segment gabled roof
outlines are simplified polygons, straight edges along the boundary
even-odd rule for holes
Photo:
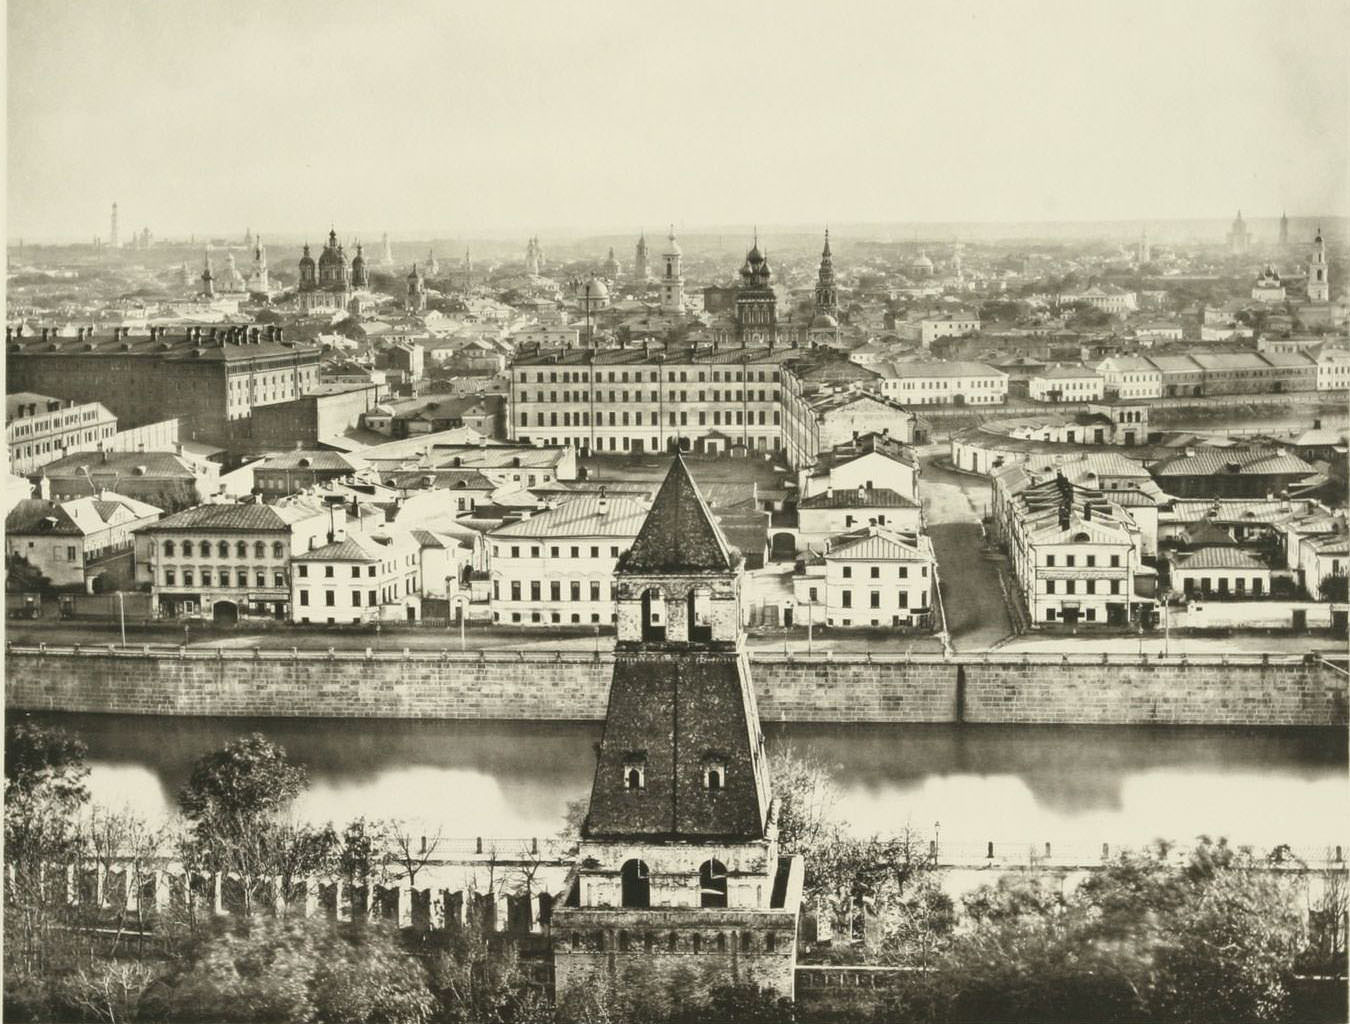
[[[917,507],[917,503],[889,488],[842,488],[830,490],[799,500],[798,509],[855,508],[894,508]]]
[[[675,574],[709,572],[733,572],[735,567],[729,546],[691,477],[683,459],[678,453],[632,546],[617,568],[618,573],[635,574]]]
[[[933,556],[931,542],[927,536],[900,532],[873,526],[866,529],[832,539],[830,550],[824,557],[829,560],[886,561],[909,560],[931,560]]]
[[[287,531],[293,518],[283,514],[280,506],[266,505],[254,503],[222,503],[202,505],[173,514],[146,528],[149,531],[165,531],[191,529],[258,531]]]
[[[1272,568],[1267,561],[1256,552],[1250,549],[1228,545],[1209,545],[1190,552],[1179,553],[1173,557],[1173,564],[1176,569],[1196,570],[1201,569],[1236,569],[1262,571]]]

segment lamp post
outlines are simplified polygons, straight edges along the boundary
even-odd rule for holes
[[[466,651],[466,633],[465,633],[467,614],[467,599],[462,595],[456,595],[452,601],[457,609],[460,629],[460,646],[461,652]]]
[[[119,618],[121,637],[121,646],[126,647],[125,615],[124,604],[124,594],[119,590],[117,595],[119,606]]]

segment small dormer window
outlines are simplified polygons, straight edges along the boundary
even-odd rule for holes
[[[710,760],[705,762],[703,773],[703,787],[710,792],[721,792],[726,786],[726,767],[724,762],[720,760]]]
[[[645,775],[646,759],[642,756],[632,755],[623,762],[623,785],[626,790],[645,790]]]

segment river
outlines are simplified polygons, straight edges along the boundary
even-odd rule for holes
[[[834,768],[839,813],[858,833],[891,832],[908,825],[927,837],[939,830],[944,843],[1140,844],[1162,837],[1186,842],[1203,833],[1267,849],[1281,843],[1308,850],[1348,844],[1344,810],[1350,803],[1345,734],[1339,731],[1190,727],[1109,727],[925,725],[773,726],[766,728],[770,750],[786,744],[813,752]],[[76,732],[88,744],[93,798],[104,806],[128,806],[154,819],[167,815],[196,758],[254,729],[279,742],[310,770],[311,785],[296,809],[300,817],[339,824],[359,816],[406,819],[453,836],[521,837],[554,835],[562,823],[566,802],[588,794],[599,724],[370,720],[191,718],[50,714],[34,716]]]

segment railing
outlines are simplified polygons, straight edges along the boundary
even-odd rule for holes
[[[25,645],[8,642],[5,653],[16,656],[180,659],[201,662],[378,662],[546,664],[592,664],[612,661],[613,651],[545,650],[424,650],[354,649],[302,650],[295,648],[193,648],[162,644]],[[948,654],[924,652],[838,652],[830,650],[812,653],[751,650],[746,653],[752,662],[762,664],[933,664],[1027,666],[1194,666],[1323,665],[1341,672],[1347,671],[1322,652],[1235,652],[1161,655],[1145,653],[1103,652],[1018,652],[1005,650]]]

